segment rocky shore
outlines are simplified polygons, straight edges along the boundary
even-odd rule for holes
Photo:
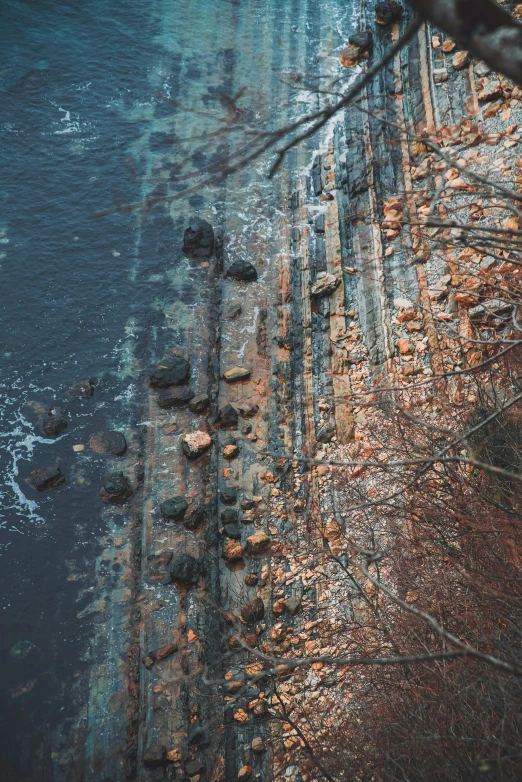
[[[433,256],[401,215],[406,200],[411,214],[423,209],[423,189],[432,173],[426,157],[412,162],[411,144],[400,128],[406,121],[420,131],[450,128],[457,142],[475,132],[478,143],[470,148],[490,161],[502,151],[510,161],[522,112],[518,93],[458,51],[437,32],[426,27],[364,91],[360,110],[347,110],[326,150],[314,157],[308,175],[289,181],[274,257],[267,258],[268,248],[252,239],[249,257],[236,257],[227,250],[227,225],[211,225],[211,215],[196,215],[185,223],[183,251],[193,291],[191,315],[143,382],[147,397],[143,412],[142,441],[129,447],[126,463],[136,471],[129,484],[127,473],[110,473],[100,494],[105,501],[131,503],[132,527],[128,538],[107,546],[108,557],[123,570],[107,618],[103,665],[93,675],[86,759],[93,781],[134,779],[144,782],[171,780],[302,779],[291,758],[301,740],[291,726],[273,717],[274,693],[271,682],[254,676],[260,659],[245,657],[245,646],[264,653],[339,654],[335,639],[339,594],[335,570],[322,567],[319,554],[327,547],[335,554],[340,531],[336,508],[341,496],[330,466],[306,462],[368,456],[371,413],[355,401],[358,394],[385,377],[403,385],[447,368],[452,354],[436,329],[449,310],[457,313],[460,330],[468,328],[473,313],[448,252]],[[316,663],[311,679],[291,678],[280,684],[284,697],[327,708],[332,720],[347,712],[347,703],[332,690],[341,675],[335,667]],[[373,57],[378,58],[398,35],[399,21],[378,25],[362,11],[361,26],[372,31]],[[123,454],[125,440],[99,436],[92,446]],[[467,186],[456,174],[448,180],[457,192]],[[308,151],[295,153],[302,167],[310,162]]]

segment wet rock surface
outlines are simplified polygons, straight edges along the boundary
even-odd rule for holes
[[[56,487],[65,481],[65,477],[58,466],[53,465],[37,469],[31,472],[28,478],[29,483],[40,492]]]
[[[180,496],[175,496],[161,503],[160,508],[161,515],[165,520],[172,521],[176,521],[181,520],[184,516],[188,507],[187,502]]]
[[[183,251],[185,255],[195,258],[209,258],[213,254],[215,241],[213,227],[206,221],[196,216],[191,218],[190,222],[184,233],[183,246]]]
[[[182,407],[189,404],[195,395],[193,391],[185,387],[173,386],[168,386],[170,387],[160,389],[157,397],[158,405],[163,408],[172,408]]]
[[[68,426],[68,422],[66,418],[59,416],[50,414],[45,418],[43,420],[41,426],[43,434],[47,437],[52,438],[58,437]]]
[[[110,454],[120,456],[124,454],[127,448],[127,445],[125,437],[122,432],[114,431],[108,431],[106,432],[99,432],[91,436],[89,443],[90,448],[97,453],[102,454]]]
[[[67,398],[71,399],[84,398],[88,398],[93,396],[94,392],[94,383],[89,379],[78,381],[71,386],[69,388],[66,393]]]
[[[103,486],[99,492],[99,496],[103,501],[116,504],[124,504],[132,494],[132,488],[129,480],[122,471],[114,471],[107,475]]]
[[[177,356],[165,356],[159,364],[151,376],[150,381],[151,387],[156,388],[166,388],[173,385],[182,385],[188,380],[190,372],[190,365],[184,358]]]

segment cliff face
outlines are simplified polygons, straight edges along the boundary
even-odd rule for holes
[[[192,290],[168,315],[174,319],[190,310],[190,328],[175,329],[168,351],[189,360],[192,391],[209,396],[209,407],[159,407],[156,392],[151,389],[144,413],[147,433],[142,516],[136,519],[135,551],[140,559],[123,562],[132,583],[124,597],[127,627],[139,628],[117,663],[112,699],[102,706],[106,693],[98,692],[92,708],[109,709],[104,729],[91,725],[90,761],[97,770],[90,779],[218,779],[299,779],[300,713],[322,715],[325,732],[349,718],[357,682],[336,665],[320,662],[286,677],[262,676],[263,667],[274,668],[262,655],[335,657],[351,652],[340,632],[364,617],[364,599],[349,595],[339,559],[364,524],[345,483],[363,474],[365,458],[387,455],[378,440],[383,414],[367,407],[368,391],[376,384],[404,386],[480,361],[480,350],[455,338],[471,333],[470,311],[476,304],[476,258],[450,234],[417,228],[418,218],[427,215],[436,192],[445,210],[466,209],[480,196],[462,172],[433,153],[411,134],[427,132],[464,168],[477,160],[508,178],[513,176],[518,123],[522,118],[517,92],[477,63],[465,63],[438,32],[425,28],[368,87],[338,122],[328,149],[311,161],[307,150],[296,150],[293,171],[312,162],[307,177],[285,173],[280,214],[269,243],[251,234],[248,247],[258,281],[240,281],[224,275],[232,255],[228,238],[235,217],[225,219],[212,258],[187,260],[184,272]],[[210,432],[213,447],[195,461],[185,458],[179,438],[197,431]],[[450,398],[456,412],[472,398],[472,390],[457,376],[438,387],[441,398]],[[366,24],[373,29],[375,59],[399,36],[398,26],[377,29],[370,17]],[[181,553],[195,558],[199,571],[191,581],[167,575]],[[159,503],[179,495],[190,504],[182,520],[162,514]],[[421,411],[437,417],[438,401],[426,385],[417,392]],[[359,485],[363,500],[378,496],[380,482],[373,474]],[[223,374],[237,365],[248,369],[249,377],[231,382]],[[351,460],[350,471],[331,464]],[[387,536],[384,524],[375,535]]]

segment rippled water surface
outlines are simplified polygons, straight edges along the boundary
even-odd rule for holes
[[[85,694],[76,686],[89,662],[89,645],[96,619],[91,600],[96,588],[95,561],[107,526],[97,495],[109,462],[88,448],[90,434],[109,427],[132,431],[140,389],[139,378],[165,346],[166,318],[183,320],[191,305],[190,269],[177,277],[171,270],[181,268],[180,237],[187,214],[198,212],[225,226],[229,251],[245,249],[254,225],[259,237],[269,238],[278,215],[275,186],[264,179],[261,165],[255,175],[245,172],[227,186],[234,195],[234,213],[228,213],[226,188],[206,189],[140,214],[120,210],[94,218],[95,211],[181,191],[224,150],[222,137],[213,145],[206,136],[231,110],[225,99],[246,85],[242,115],[252,124],[273,123],[312,101],[308,93],[296,91],[289,97],[295,106],[282,110],[281,73],[295,66],[328,69],[353,22],[346,3],[295,0],[247,2],[233,0],[153,0],[143,2],[3,0],[0,10],[0,116],[2,173],[0,184],[0,308],[2,327],[0,350],[0,568],[1,655],[0,780],[53,779],[51,769],[64,725],[77,714]],[[25,478],[37,466],[59,463],[67,482],[43,495],[28,487]],[[59,407],[70,423],[58,441],[44,438],[38,424],[40,413]],[[72,383],[87,377],[96,382],[93,398],[70,400],[65,395]],[[321,25],[332,28],[328,52],[321,41]],[[122,535],[128,521],[121,515]]]

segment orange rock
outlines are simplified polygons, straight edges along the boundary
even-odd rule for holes
[[[234,715],[234,719],[240,723],[244,723],[248,722],[248,717],[247,713],[242,709],[239,709]]]
[[[410,343],[408,339],[407,339],[402,338],[398,340],[398,348],[400,353],[404,355],[409,354],[412,352]]]
[[[229,539],[225,544],[223,548],[223,556],[225,560],[229,562],[237,560],[242,559],[244,554],[244,551],[241,545],[235,540]]]

